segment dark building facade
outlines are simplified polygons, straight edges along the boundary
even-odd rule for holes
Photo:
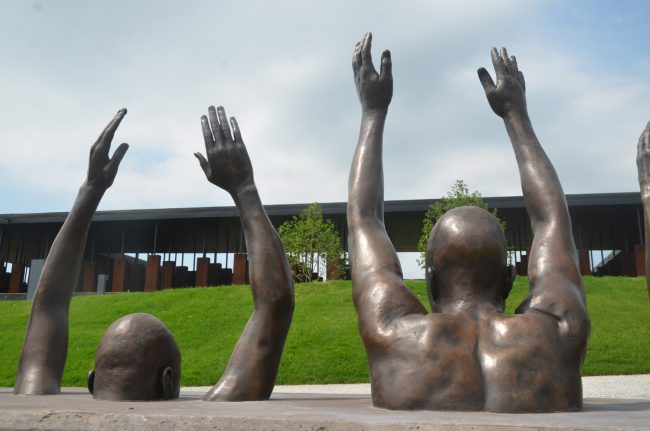
[[[174,287],[214,285],[246,282],[246,247],[236,207],[203,207],[197,208],[103,211],[96,212],[90,228],[86,246],[84,263],[77,290],[88,292],[148,291]],[[639,193],[567,195],[567,201],[572,218],[574,238],[579,254],[582,274],[645,275],[643,213]],[[35,285],[37,274],[67,213],[36,213],[32,214],[0,214],[0,293],[20,294],[27,292],[27,285]],[[433,200],[401,200],[385,202],[385,222],[387,230],[398,252],[416,252],[424,214]],[[530,224],[522,196],[483,198],[491,208],[496,208],[500,219],[506,222],[506,236],[520,274],[526,274],[527,255],[532,239]],[[341,236],[341,242],[346,250],[346,202],[321,204],[324,215],[332,220]],[[265,207],[272,222],[276,227],[300,213],[308,204],[270,205]],[[225,262],[216,263],[217,254],[225,255]]]

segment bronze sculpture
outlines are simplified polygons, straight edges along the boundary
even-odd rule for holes
[[[160,320],[148,314],[134,313],[123,317],[112,323],[103,336],[97,350],[94,369],[88,374],[88,389],[95,399],[115,401],[135,400],[139,401],[175,399],[179,397],[180,387],[181,355],[172,333]]]
[[[484,68],[477,71],[492,109],[503,118],[517,158],[525,198],[534,234],[529,261],[530,293],[513,316],[503,316],[504,303],[514,280],[514,272],[506,263],[506,240],[496,218],[487,211],[474,207],[463,207],[448,212],[436,223],[429,237],[426,255],[427,287],[433,311],[430,315],[404,283],[400,264],[383,222],[382,133],[392,93],[391,57],[389,51],[383,51],[380,74],[375,71],[371,58],[371,36],[369,32],[356,47],[352,63],[356,87],[362,108],[360,135],[349,176],[348,222],[354,303],[358,314],[358,325],[369,363],[373,404],[378,407],[392,409],[483,410],[497,412],[541,412],[578,410],[582,408],[581,365],[585,354],[590,326],[565,197],[553,167],[536,139],[526,109],[523,75],[518,70],[515,58],[493,49],[492,58],[497,78],[496,86]]]
[[[110,145],[116,130],[126,113],[126,109],[121,109],[102,132],[91,148],[87,178],[81,187],[71,210],[53,243],[45,263],[33,301],[24,342],[21,353],[14,394],[35,394],[42,395],[59,394],[62,377],[67,355],[68,333],[68,316],[71,297],[79,276],[88,229],[94,213],[105,191],[112,185],[120,163],[128,148],[128,144],[123,143],[115,151],[112,158],[109,158]]]
[[[208,111],[209,118],[203,115],[201,120],[207,158],[200,153],[195,154],[208,180],[229,193],[238,209],[245,236],[250,266],[250,281],[254,304],[254,310],[235,347],[222,377],[202,399],[213,401],[247,401],[268,399],[272,393],[279,366],[285,340],[291,323],[294,307],[293,285],[285,252],[281,242],[262,205],[254,179],[252,166],[237,123],[234,117],[230,118],[231,130],[223,106],[215,109],[212,105]]]
[[[638,141],[637,150],[637,165],[641,199],[644,211],[645,239],[645,261],[646,281],[649,298],[650,298],[650,277],[647,276],[648,271],[650,271],[650,244],[649,240],[650,236],[650,122],[648,122]]]

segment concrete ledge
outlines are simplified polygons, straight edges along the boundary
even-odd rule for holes
[[[141,430],[170,431],[199,430],[331,430],[336,431],[359,430],[447,430],[451,431],[470,430],[554,430],[647,430],[650,426],[650,400],[586,399],[584,412],[575,413],[529,414],[508,414],[422,411],[402,412],[389,411],[372,408],[369,395],[274,393],[270,401],[233,403],[205,402],[197,395],[183,391],[179,400],[164,402],[112,402],[94,401],[82,388],[67,388],[60,396],[14,396],[8,387],[0,390],[0,430]]]

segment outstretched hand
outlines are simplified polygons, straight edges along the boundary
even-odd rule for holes
[[[194,153],[198,160],[208,180],[223,189],[232,194],[244,186],[254,182],[252,165],[242,138],[236,119],[231,117],[229,126],[224,108],[211,106],[209,110],[209,120],[205,115],[201,117],[201,121],[206,150],[207,159],[200,153]]]
[[[515,56],[508,56],[506,48],[502,48],[500,54],[496,48],[492,48],[491,55],[497,81],[496,86],[488,71],[482,67],[478,69],[478,75],[489,103],[494,112],[502,118],[514,112],[526,112],[525,85],[524,75],[519,71]]]
[[[386,50],[382,53],[381,61],[380,74],[377,73],[373,65],[371,55],[371,48],[372,34],[368,32],[361,41],[357,43],[353,57],[352,62],[355,83],[363,111],[382,110],[386,110],[390,104],[393,89],[392,70],[390,51]]]
[[[121,108],[105,128],[91,148],[90,153],[87,180],[88,185],[104,190],[108,189],[112,184],[115,178],[120,163],[129,147],[127,143],[123,143],[114,151],[112,159],[108,156],[113,138],[116,130],[127,112],[126,108]]]
[[[637,165],[641,196],[642,201],[646,202],[650,201],[650,123],[649,121],[639,139],[637,149]]]

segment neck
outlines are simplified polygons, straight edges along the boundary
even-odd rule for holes
[[[439,298],[436,302],[434,310],[441,313],[452,314],[467,312],[470,312],[474,314],[495,313],[503,313],[503,306],[494,301],[494,299],[483,295],[470,294],[468,295],[457,295]]]

